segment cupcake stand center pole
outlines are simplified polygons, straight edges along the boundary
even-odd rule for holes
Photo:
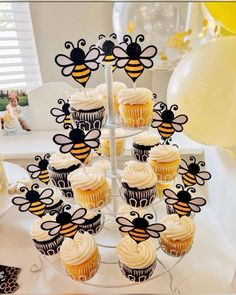
[[[110,145],[110,150],[111,168],[112,188],[116,193],[117,188],[117,184],[116,180],[117,174],[117,165],[116,154],[115,135],[116,137],[115,128],[114,108],[113,89],[113,81],[112,66],[106,64],[105,69],[105,79],[107,90],[108,110],[108,123],[109,127]],[[117,198],[113,197],[113,212],[117,212],[118,209]]]

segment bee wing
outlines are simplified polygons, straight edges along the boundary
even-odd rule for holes
[[[57,117],[56,120],[57,123],[62,123],[64,121],[65,115],[65,114],[61,109],[57,108],[52,108],[54,109],[51,109],[50,113],[55,117]]]
[[[73,147],[74,144],[73,143],[70,139],[70,138],[66,136],[61,134],[58,134],[53,137],[53,140],[56,144],[61,145],[60,150],[62,153],[66,153],[70,152],[70,151]]]
[[[69,76],[72,72],[75,66],[73,62],[68,56],[61,54],[60,54],[55,57],[55,61],[58,66],[63,67],[62,72],[63,75],[65,76]]]
[[[32,173],[31,176],[32,179],[34,179],[38,178],[39,174],[40,176],[41,171],[39,167],[36,165],[32,164],[28,166],[27,169],[28,172]]]
[[[181,159],[181,163],[182,162],[180,166],[179,165],[178,173],[182,175],[183,174],[185,174],[188,170],[188,166],[185,160]]]
[[[102,132],[98,129],[93,129],[89,131],[86,135],[84,139],[84,141],[86,144],[87,145],[91,147],[91,148],[95,148],[99,146],[99,142],[98,138],[100,137],[101,133]]]
[[[71,221],[76,224],[80,224],[84,223],[85,219],[83,218],[82,218],[87,212],[88,211],[84,208],[79,208],[81,209],[76,210],[72,216]]]
[[[174,131],[181,132],[183,129],[182,125],[186,123],[188,121],[188,117],[184,115],[180,115],[176,117],[175,117],[172,122],[173,123],[171,123],[173,127],[176,130]]]
[[[161,116],[158,112],[153,112],[153,121],[151,125],[152,127],[156,128],[162,124],[163,120]]]
[[[149,59],[154,57],[157,53],[157,49],[156,47],[151,45],[151,46],[146,47],[141,53],[140,56],[140,58],[145,58]]]
[[[160,236],[159,232],[161,232],[165,230],[166,228],[163,224],[155,223],[157,224],[153,224],[147,227],[146,230],[150,236],[154,238],[158,238]]]
[[[165,200],[166,203],[170,205],[171,205],[175,204],[178,200],[178,198],[176,194],[171,190],[169,189],[165,189],[163,192],[164,194],[167,198]]]
[[[61,225],[59,224],[55,221],[47,221],[41,224],[41,228],[44,230],[48,230],[49,231],[49,235],[53,236],[59,233]]]
[[[133,223],[128,219],[124,217],[118,217],[117,219],[116,217],[116,222],[121,225],[124,226],[126,226],[133,227]]]
[[[201,171],[203,172],[199,172],[197,175],[198,177],[205,180],[209,180],[211,178],[211,174],[210,173],[206,171]]]
[[[196,180],[198,185],[202,186],[202,184],[203,186],[205,182],[203,178],[198,175],[195,175]]]
[[[24,212],[28,210],[31,204],[29,201],[24,198],[20,197],[16,197],[12,199],[12,203],[15,205],[19,206],[20,211]]]
[[[45,189],[41,194],[40,197],[40,201],[45,204],[48,205],[49,205],[53,203],[53,199],[52,201],[51,197],[53,194],[53,190],[48,188],[49,189]]]
[[[116,61],[116,65],[118,68],[122,68],[126,65],[129,60],[129,57],[126,52],[122,47],[120,47],[118,46],[113,48],[113,55],[117,58],[119,59]]]
[[[206,200],[202,198],[196,198],[192,199],[192,200],[188,202],[188,205],[193,212],[200,212],[201,210],[202,209],[198,206],[202,206],[206,204]]]
[[[99,63],[95,61],[99,58],[100,53],[98,49],[96,48],[92,48],[87,54],[85,58],[85,61],[84,61],[87,67],[91,69],[89,70],[97,70],[99,66]]]

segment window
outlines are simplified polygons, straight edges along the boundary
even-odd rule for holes
[[[18,88],[29,90],[40,85],[41,83],[41,78],[34,39],[31,19],[29,5],[28,3],[0,3],[0,89],[14,89]]]

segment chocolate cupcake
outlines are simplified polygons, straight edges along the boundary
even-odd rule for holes
[[[134,161],[129,161],[125,163],[125,167],[121,174],[121,183],[120,190],[123,197],[130,206],[135,207],[145,207],[150,205],[153,201],[156,195],[156,190],[157,178],[151,167],[146,163],[142,163]]]
[[[96,212],[91,211],[87,211],[87,214],[82,218],[86,219],[84,223],[79,225],[79,232],[82,233],[87,232],[93,235],[94,235],[100,232],[102,228],[103,224],[103,216],[100,211]]]
[[[149,153],[152,147],[156,146],[159,144],[160,140],[159,136],[153,134],[149,132],[144,132],[134,137],[133,138],[133,145],[132,152],[134,156],[137,160],[142,162],[146,162],[149,155]]]
[[[82,165],[80,161],[72,156],[70,153],[66,154],[63,154],[59,152],[57,152],[50,157],[49,161],[48,170],[50,179],[55,187],[59,188],[65,197],[72,198],[73,198],[73,194],[70,183],[68,179],[68,175],[73,171],[77,169]]]
[[[69,101],[70,105],[70,111],[72,115],[73,122],[81,129],[88,131],[94,128],[101,129],[105,122],[105,110],[101,96],[96,92],[91,90],[87,92],[77,92],[71,96]]]
[[[156,250],[153,243],[150,239],[142,242],[138,244],[127,235],[121,240],[117,246],[117,250],[119,266],[122,273],[127,278],[132,281],[139,282],[145,281],[151,277],[155,269],[157,261],[156,256]]]

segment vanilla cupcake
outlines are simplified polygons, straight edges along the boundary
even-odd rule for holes
[[[156,250],[153,243],[150,239],[142,242],[138,244],[132,239],[127,235],[118,243],[117,248],[118,259],[120,268],[123,275],[132,281],[139,282],[149,279],[152,275],[155,269],[156,265]]]
[[[118,112],[118,102],[117,97],[120,91],[123,89],[127,88],[125,84],[120,82],[113,82],[113,93],[114,107],[114,111],[116,115]],[[106,83],[102,83],[104,84],[101,84],[96,87],[96,91],[102,96],[104,105],[107,111],[108,106],[107,95],[107,87]]]
[[[156,135],[149,132],[144,132],[134,137],[133,138],[133,148],[132,150],[133,154],[138,161],[147,161],[148,156],[149,156],[150,149],[159,144],[160,140],[159,136]]]
[[[154,199],[156,194],[156,190],[157,178],[154,172],[150,166],[146,163],[142,163],[134,161],[129,161],[125,163],[125,167],[121,174],[121,193],[124,198],[129,205],[135,207],[144,207],[148,206],[152,203]]]
[[[62,243],[64,239],[60,234],[59,234],[55,236],[50,236],[48,231],[42,229],[41,226],[43,222],[50,221],[54,221],[55,223],[55,216],[53,216],[48,213],[42,217],[35,220],[31,227],[30,232],[30,234],[37,249],[41,254],[46,255],[53,255],[59,252]]]
[[[92,235],[88,233],[80,234],[82,233],[77,233],[73,239],[67,238],[66,237],[61,247],[60,252],[61,259],[64,265],[66,271],[71,278],[78,281],[86,281],[92,278],[96,273],[98,269],[99,265],[100,257],[96,243]]]
[[[168,145],[160,145],[153,147],[150,151],[149,156],[147,161],[149,162],[157,176],[158,180],[165,181],[170,181],[174,179],[176,177],[178,168],[180,163],[180,155],[177,147],[176,146]]]
[[[68,175],[73,171],[77,169],[81,166],[81,162],[70,154],[71,153],[64,154],[60,152],[56,152],[50,157],[49,161],[48,170],[50,179],[55,187],[59,188],[65,197],[71,198],[73,195],[71,188],[71,186],[68,180]]]
[[[189,252],[191,248],[195,231],[195,225],[193,221],[190,217],[184,216],[180,217],[176,214],[172,214],[165,217],[160,222],[166,226],[165,232],[160,233],[160,244],[164,252],[170,255],[175,256],[180,256],[184,255]]]
[[[156,195],[159,199],[163,199],[164,195],[164,193],[163,193],[165,189],[169,189],[171,188],[172,190],[173,184],[174,183],[168,182],[158,182],[156,186],[157,190],[157,194]]]
[[[87,232],[92,235],[94,235],[100,232],[102,228],[103,224],[103,216],[101,213],[101,211],[95,212],[91,211],[87,211],[86,215],[83,217],[85,221],[84,222],[84,223],[79,225],[79,232],[82,233]]]
[[[83,207],[87,209],[91,209],[98,208],[104,205],[108,201],[110,194],[110,187],[103,171],[93,167],[84,167],[76,170],[69,175],[69,179],[76,202],[78,203]]]
[[[152,122],[153,102],[153,96],[151,91],[145,88],[132,88],[130,89],[122,89],[119,93],[118,97],[119,109],[122,121],[125,126],[132,128],[136,128],[148,126]]]
[[[71,111],[73,121],[77,124],[78,128],[88,131],[94,128],[100,129],[103,125],[105,117],[104,114],[105,110],[101,96],[97,92],[90,90],[85,93],[84,91],[78,92],[72,95],[69,100],[70,106],[70,113]]]
[[[102,139],[100,139],[100,145],[99,149],[101,153],[107,157],[110,157],[110,139],[108,138],[109,136],[109,130],[103,130],[102,134],[104,138]],[[125,139],[123,138],[116,138],[115,140],[116,152],[116,156],[119,156],[123,154],[125,149]],[[122,137],[124,134],[122,130],[118,129],[116,131],[116,137]]]
[[[111,169],[111,165],[110,161],[109,161],[106,159],[99,159],[101,160],[96,160],[92,165],[92,167],[102,170],[105,174],[109,174],[108,173]]]

